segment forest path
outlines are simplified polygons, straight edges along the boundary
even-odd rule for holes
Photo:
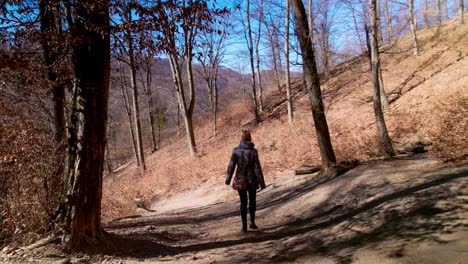
[[[95,261],[112,263],[119,260],[128,263],[185,263],[189,262],[204,263],[270,263],[274,262],[297,263],[463,263],[468,259],[468,164],[449,164],[426,158],[423,154],[364,164],[338,177],[318,179],[312,175],[281,177],[258,194],[257,223],[261,230],[242,233],[237,199],[203,206],[169,211],[165,213],[149,213],[141,217],[124,219],[112,222],[106,228],[113,236],[115,242],[113,248],[94,257]],[[213,193],[221,192],[214,187],[210,188]]]
[[[163,206],[162,212],[148,212],[143,215],[116,220],[105,226],[109,242],[85,254],[81,253],[68,256],[54,246],[40,248],[22,256],[10,258],[0,258],[0,262],[11,263],[220,263],[365,263],[369,264],[416,263],[465,264],[468,258],[468,162],[443,163],[420,154],[383,161],[366,162],[340,176],[317,178],[316,174],[278,177],[264,190],[258,193],[257,223],[261,228],[257,231],[241,232],[238,197],[224,183],[224,179],[209,182],[196,190],[194,202],[187,204],[185,195],[167,199],[180,202],[173,207]],[[210,204],[194,206],[204,194],[217,194],[207,199]],[[232,199],[224,202],[213,202],[224,196],[223,192],[230,192]],[[165,204],[162,200],[152,205],[156,207]]]

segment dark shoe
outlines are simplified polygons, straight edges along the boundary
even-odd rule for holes
[[[246,233],[247,231],[247,225],[243,225],[242,230],[242,232]]]
[[[258,229],[258,225],[257,227],[255,223],[250,223],[250,228],[253,229]]]

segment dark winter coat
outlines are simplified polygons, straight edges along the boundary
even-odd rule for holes
[[[242,178],[247,179],[248,185],[249,183],[249,188],[258,189],[259,187],[264,188],[266,187],[257,151],[254,147],[254,143],[247,141],[241,141],[238,147],[234,148],[229,165],[227,171],[227,175],[225,183],[228,185],[230,184],[234,171],[237,167],[235,178]]]

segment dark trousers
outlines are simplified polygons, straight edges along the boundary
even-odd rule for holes
[[[249,199],[249,207],[250,221],[251,223],[255,223],[256,202],[256,190],[252,189],[248,189],[250,190],[238,191],[240,199],[240,209],[243,227],[247,227],[247,203]]]

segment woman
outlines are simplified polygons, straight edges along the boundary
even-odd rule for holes
[[[251,142],[251,132],[243,130],[241,141],[238,147],[234,148],[227,171],[226,185],[230,184],[234,171],[237,166],[236,175],[233,181],[245,181],[247,184],[245,190],[238,189],[240,200],[240,208],[242,223],[242,231],[247,233],[247,200],[249,200],[250,228],[253,229],[259,229],[255,223],[256,199],[256,190],[260,188],[262,189],[266,188],[257,150],[254,147],[254,143]]]

